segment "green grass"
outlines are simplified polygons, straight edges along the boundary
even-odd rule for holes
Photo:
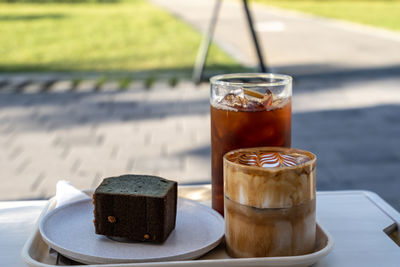
[[[194,64],[198,47],[202,36],[192,28],[166,12],[154,6],[143,0],[130,0],[125,2],[113,3],[86,3],[68,4],[64,3],[38,4],[14,4],[0,3],[0,71],[63,71],[74,72],[78,71],[113,72],[154,71],[173,70],[177,71],[190,72]],[[222,67],[233,68],[240,68],[239,64],[216,46],[212,46],[207,63],[212,68]]]
[[[128,87],[131,83],[132,82],[132,78],[130,77],[122,77],[124,78],[120,78],[118,81],[119,88],[120,90],[124,90],[128,88]]]
[[[385,28],[397,31],[400,31],[400,0],[254,0],[254,1],[284,8],[296,10],[321,16],[350,21],[367,25]]]

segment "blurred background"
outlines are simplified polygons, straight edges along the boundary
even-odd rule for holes
[[[54,195],[56,182],[61,179],[67,180],[80,189],[95,188],[104,177],[129,173],[153,174],[176,180],[182,184],[210,183],[209,77],[218,73],[257,72],[259,62],[244,11],[243,1],[235,0],[23,0],[0,0],[0,199],[43,199]],[[376,192],[396,208],[400,209],[400,47],[400,0],[252,0],[249,4],[262,55],[268,71],[294,76],[293,95],[293,146],[312,151],[318,156],[317,190],[370,190]],[[214,38],[207,57],[202,83],[196,85],[191,79],[203,34],[208,31],[211,19],[218,2],[220,3]]]

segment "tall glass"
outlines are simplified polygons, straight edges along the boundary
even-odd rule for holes
[[[267,146],[284,147],[290,147],[291,143],[291,112],[292,78],[286,75],[253,73],[251,74],[244,73],[242,74],[230,74],[211,77],[210,111],[211,117],[211,150],[212,172],[212,207],[223,215],[224,206],[223,185],[223,157],[225,153],[232,150],[241,148]]]

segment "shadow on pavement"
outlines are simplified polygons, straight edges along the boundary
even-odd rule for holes
[[[119,77],[125,77],[127,76],[140,79],[148,77],[177,76],[191,77],[193,70],[193,65],[184,65],[175,67],[159,68],[141,70],[136,69],[122,70],[115,69],[93,70],[87,70],[79,61],[73,60],[56,61],[49,63],[37,64],[39,63],[29,63],[25,62],[18,64],[5,64],[0,61],[0,72],[4,75],[8,74],[13,75],[17,75],[18,73],[32,75],[44,75],[53,74],[55,77],[60,76],[69,76],[85,78],[94,76]],[[211,63],[205,65],[205,78],[219,73],[240,72],[252,71],[252,68],[242,66],[239,64],[229,64]],[[119,58],[111,58],[106,61],[113,62],[118,62]],[[98,59],[95,63],[102,64],[106,60],[102,59]],[[78,65],[82,69],[76,69]]]
[[[22,15],[18,14],[14,14],[0,15],[0,21],[28,21],[46,19],[62,19],[68,16],[64,15],[66,14],[51,13],[53,14],[47,13],[45,14],[28,14]]]
[[[394,65],[377,67],[353,68],[346,68],[342,66],[322,64],[309,64],[305,65],[299,65],[281,66],[273,69],[273,72],[278,73],[287,74],[293,76],[293,89],[299,91],[317,91],[330,90],[344,87],[350,84],[357,83],[377,81],[384,81],[385,79],[400,78],[400,65]],[[192,72],[192,66],[185,66],[180,68],[156,69],[141,71],[117,71],[113,70],[99,71],[72,71],[68,67],[62,66],[66,62],[55,63],[55,66],[46,66],[36,65],[28,66],[24,63],[22,67],[26,69],[26,73],[20,75],[25,75],[28,81],[35,81],[35,75],[41,76],[39,71],[56,71],[49,75],[54,77],[51,81],[74,79],[85,80],[89,77],[106,78],[111,81],[119,81],[123,78],[130,78],[137,82],[143,80],[150,79],[155,81],[162,80],[166,78],[190,79]],[[208,82],[211,76],[224,73],[247,72],[258,71],[244,66],[231,65],[211,64],[206,66],[203,79],[204,82]],[[0,71],[2,75],[0,82],[0,94],[2,87],[2,82],[6,85],[8,72],[10,72],[10,77],[17,75],[21,67],[20,65],[10,66],[4,66],[0,64]],[[91,96],[91,94],[86,92],[73,92],[76,94],[69,94],[72,92],[66,92],[53,97],[56,99],[60,96],[67,98],[79,98]],[[22,92],[20,97],[29,101],[29,98],[35,99],[34,95],[24,96]],[[40,105],[40,102],[36,102],[35,105]],[[49,76],[46,72],[42,75]],[[47,105],[52,104],[44,102]],[[36,71],[31,73],[28,71]]]
[[[293,76],[294,80],[294,88],[297,88],[301,90],[325,90],[338,88],[350,83],[375,81],[393,78],[400,78],[400,65],[394,65],[378,67],[352,68],[346,68],[342,66],[319,64],[308,64],[306,65],[297,65],[283,66],[275,68],[275,72],[287,74]]]
[[[32,96],[24,95],[16,95],[0,98],[0,110],[9,108],[22,107],[30,109],[34,109],[39,106],[36,112],[25,112],[18,116],[12,118],[14,124],[18,124],[20,128],[26,131],[33,131],[37,130],[42,131],[48,127],[48,130],[67,129],[89,124],[93,125],[107,123],[122,121],[135,121],[151,119],[158,119],[173,116],[187,116],[199,114],[207,114],[209,111],[209,100],[205,99],[187,100],[183,102],[178,102],[175,100],[154,100],[150,101],[130,100],[114,100],[108,99],[119,93],[88,93],[84,94],[76,93],[56,93],[54,94],[37,94]]]
[[[376,192],[397,209],[400,209],[400,197],[399,193],[400,183],[400,115],[400,105],[386,105],[357,109],[353,109],[298,113],[293,115],[293,147],[309,150],[316,154],[318,159],[317,168],[317,190],[368,190]],[[184,153],[201,157],[210,157],[210,146],[205,146]]]

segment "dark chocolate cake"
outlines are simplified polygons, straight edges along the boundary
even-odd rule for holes
[[[97,188],[93,196],[94,210],[94,222],[96,233],[108,236],[128,238],[132,240],[141,241],[164,242],[175,227],[177,200],[177,182],[168,180],[155,176],[141,175],[122,175],[124,176],[106,178]]]

